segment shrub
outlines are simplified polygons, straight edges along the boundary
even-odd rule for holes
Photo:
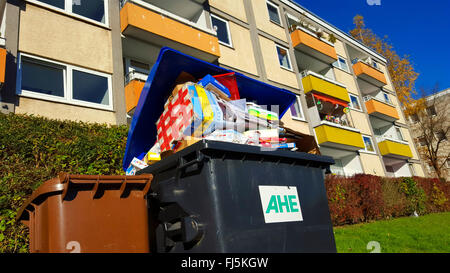
[[[362,209],[360,205],[361,203],[361,198],[359,194],[360,188],[359,184],[353,182],[353,181],[341,176],[327,176],[325,181],[331,218],[334,225],[351,224],[360,222],[364,218]]]
[[[410,205],[405,195],[402,191],[400,187],[400,180],[391,178],[382,178],[381,183],[383,200],[384,204],[383,209],[383,217],[388,219],[392,217],[400,217],[406,215],[406,208]]]
[[[409,200],[408,213],[412,214],[414,212],[421,214],[425,212],[425,202],[427,197],[426,196],[424,191],[417,183],[412,177],[406,177],[402,178],[401,186],[401,190],[405,193],[408,200]]]
[[[78,122],[50,120],[44,118],[11,114],[7,115],[0,114],[0,165],[0,252],[27,252],[27,232],[23,225],[16,223],[15,218],[17,211],[30,194],[45,181],[54,177],[61,171],[78,174],[124,174],[121,165],[126,143],[127,126],[111,126]]]
[[[376,220],[382,218],[382,209],[384,205],[382,189],[381,184],[381,177],[370,175],[358,174],[353,177],[354,182],[359,184],[360,186],[361,207],[363,214],[365,220]]]
[[[450,186],[448,182],[441,181],[437,179],[421,178],[417,177],[391,178],[381,177],[363,174],[359,174],[352,177],[333,176],[333,175],[326,176],[325,183],[331,218],[333,225],[339,225],[350,224],[394,217],[409,216],[415,211],[420,214],[450,211]]]

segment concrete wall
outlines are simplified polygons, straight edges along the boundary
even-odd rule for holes
[[[362,153],[361,151],[360,156],[360,157],[364,173],[369,174],[380,176],[385,176],[383,165],[382,166],[383,163],[378,155],[374,154]]]
[[[247,18],[244,5],[244,1],[240,0],[209,0],[209,5],[238,19],[244,22],[247,22]]]
[[[232,67],[237,69],[254,75],[258,75],[258,74],[253,48],[251,45],[252,41],[251,36],[249,30],[230,21],[229,20],[229,25],[231,36],[233,48],[219,44],[221,55],[219,59],[219,63]]]
[[[333,68],[334,72],[336,81],[345,85],[347,89],[348,92],[353,94],[355,95],[359,95],[359,92],[355,81],[353,76],[350,74],[340,69],[336,68]]]
[[[310,135],[310,132],[309,127],[307,122],[300,121],[298,120],[292,119],[291,111],[289,109],[285,114],[281,120],[285,125],[292,129],[300,132],[306,134]],[[305,111],[303,111],[303,114],[306,115]]]
[[[18,51],[60,62],[106,73],[112,74],[113,103],[114,111],[107,111],[91,108],[30,98],[20,97],[15,110],[16,113],[31,114],[52,118],[112,124],[126,124],[126,119],[123,80],[122,51],[121,47],[120,28],[118,18],[111,18],[111,29],[119,31],[114,37],[116,46],[112,46],[113,35],[111,30],[78,19],[31,4],[26,3],[20,11],[20,17]],[[111,0],[109,4],[110,14],[118,13],[118,2]]]
[[[27,4],[24,10],[21,10],[20,15],[19,44],[19,51],[24,52],[59,61],[111,74],[113,70],[111,36],[111,31],[85,22],[74,18],[41,8],[31,4]]]
[[[116,124],[116,118],[114,112],[110,111],[106,111],[66,104],[33,99],[29,98],[21,97],[20,102],[20,106],[16,108],[16,114],[24,114],[40,116],[52,119],[66,120],[101,123],[112,124]]]
[[[252,6],[254,13],[256,25],[257,28],[262,31],[285,42],[288,42],[287,36],[284,27],[270,21],[269,15],[267,7],[266,0],[251,0]],[[277,4],[276,0],[271,3]],[[280,9],[280,20],[282,15]]]
[[[350,110],[350,113],[353,121],[354,127],[360,130],[362,134],[372,135],[370,128],[369,121],[368,121],[365,113],[358,111],[354,110]]]
[[[281,68],[278,58],[275,42],[266,38],[262,36],[259,36],[259,41],[261,46],[262,56],[264,62],[264,66],[267,74],[267,78],[272,81],[280,83],[293,88],[297,89],[299,88],[296,73],[283,68]],[[289,56],[291,61],[291,67],[292,63],[293,56]]]

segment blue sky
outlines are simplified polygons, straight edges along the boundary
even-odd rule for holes
[[[353,17],[357,14],[364,16],[366,27],[371,29],[380,37],[387,35],[396,52],[401,56],[405,54],[410,55],[410,59],[414,66],[415,71],[421,74],[416,81],[416,88],[432,88],[437,82],[441,90],[450,87],[450,0],[430,0],[426,1],[412,0],[379,0],[382,5],[370,5],[366,2],[375,2],[376,0],[295,0],[302,6],[347,33],[353,28]]]

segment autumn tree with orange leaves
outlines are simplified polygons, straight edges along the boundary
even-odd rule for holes
[[[386,58],[388,70],[391,77],[391,80],[396,92],[401,105],[404,106],[413,103],[414,100],[411,96],[411,94],[416,94],[415,87],[415,82],[419,74],[415,72],[408,55],[401,57],[397,54],[392,45],[387,42],[387,35],[383,38],[378,37],[373,31],[365,26],[364,19],[362,15],[356,15],[353,20],[354,22],[355,28],[350,31],[351,36],[358,40],[367,46],[373,49],[378,53]]]

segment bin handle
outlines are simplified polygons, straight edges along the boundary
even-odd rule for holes
[[[197,156],[196,159],[193,160],[188,162],[185,162],[185,159],[182,157],[180,157],[179,165],[178,169],[181,170],[183,170],[188,167],[195,164],[200,164],[203,162],[204,158],[204,157],[203,153],[199,152],[197,152]]]

